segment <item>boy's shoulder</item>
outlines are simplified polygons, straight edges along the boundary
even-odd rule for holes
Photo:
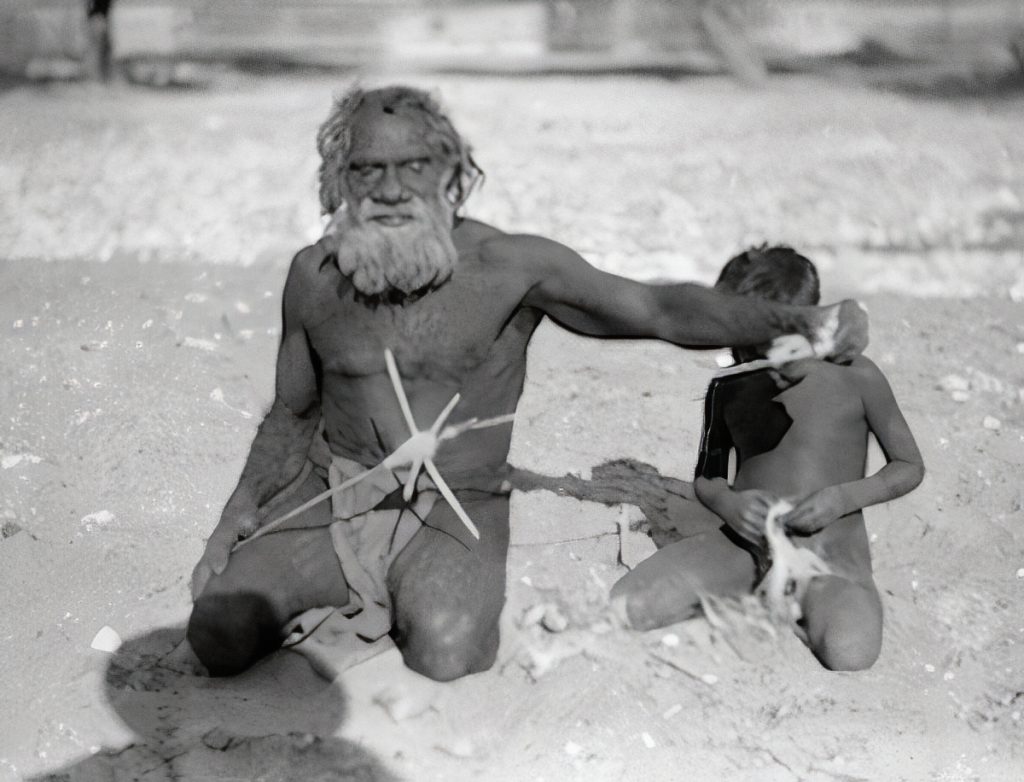
[[[850,372],[854,373],[858,381],[871,384],[876,383],[880,381],[885,382],[885,375],[875,362],[863,355],[860,355],[855,358],[846,366]]]

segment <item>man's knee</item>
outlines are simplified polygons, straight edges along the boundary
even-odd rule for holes
[[[401,649],[406,666],[436,681],[450,681],[467,675],[484,671],[493,665],[498,649],[498,630],[496,622],[483,623],[471,614],[454,609],[432,611],[427,617],[408,626],[399,625],[396,631],[396,641]]]
[[[187,638],[196,655],[213,676],[228,676],[241,673],[267,654],[280,646],[282,640],[281,627],[270,604],[265,597],[251,593],[219,593],[208,590],[196,601],[187,629]]]

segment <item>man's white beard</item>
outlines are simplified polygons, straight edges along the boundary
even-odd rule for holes
[[[339,242],[337,253],[339,270],[350,278],[357,291],[366,296],[375,297],[393,292],[401,292],[398,298],[426,288],[439,286],[450,277],[457,261],[457,253],[451,235],[451,214],[441,206],[433,207],[423,200],[415,200],[402,205],[402,214],[412,214],[415,218],[400,226],[386,226],[353,214],[351,207],[336,215],[329,231],[336,234]]]

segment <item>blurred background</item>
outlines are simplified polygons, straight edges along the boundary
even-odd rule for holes
[[[511,231],[539,233],[567,243],[600,268],[640,279],[696,279],[710,283],[725,258],[753,243],[785,241],[813,254],[833,295],[890,290],[925,296],[1007,295],[1024,297],[1024,0],[285,0],[0,0],[0,258],[285,266],[296,249],[320,236],[314,135],[334,96],[352,81],[402,80],[437,91],[489,176],[468,205],[469,213]]]
[[[945,63],[987,74],[1024,68],[1024,5],[1018,0],[287,0],[271,3],[241,0],[0,0],[0,68],[9,73],[40,77],[103,75],[104,48],[129,76],[154,78],[170,80],[177,64],[224,60],[317,66],[346,66],[385,62],[410,67],[526,72],[558,70],[583,71],[630,68],[701,72],[726,70],[743,80],[757,82],[767,70],[807,67],[809,59],[846,57],[875,62]]]

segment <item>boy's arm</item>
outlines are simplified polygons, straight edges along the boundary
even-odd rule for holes
[[[769,493],[754,490],[741,492],[734,492],[728,480],[729,457],[734,446],[728,428],[720,416],[723,402],[716,393],[719,387],[714,381],[709,388],[705,398],[704,426],[693,487],[698,500],[721,519],[740,536],[757,545],[762,544],[764,533],[764,522],[768,509],[775,500]]]
[[[814,533],[839,518],[872,505],[892,500],[908,493],[919,485],[924,475],[923,461],[915,440],[897,403],[887,380],[875,364],[866,358],[860,357],[852,365],[868,423],[886,457],[887,464],[876,473],[861,479],[823,489],[802,500],[782,521],[789,530],[803,534]]]

